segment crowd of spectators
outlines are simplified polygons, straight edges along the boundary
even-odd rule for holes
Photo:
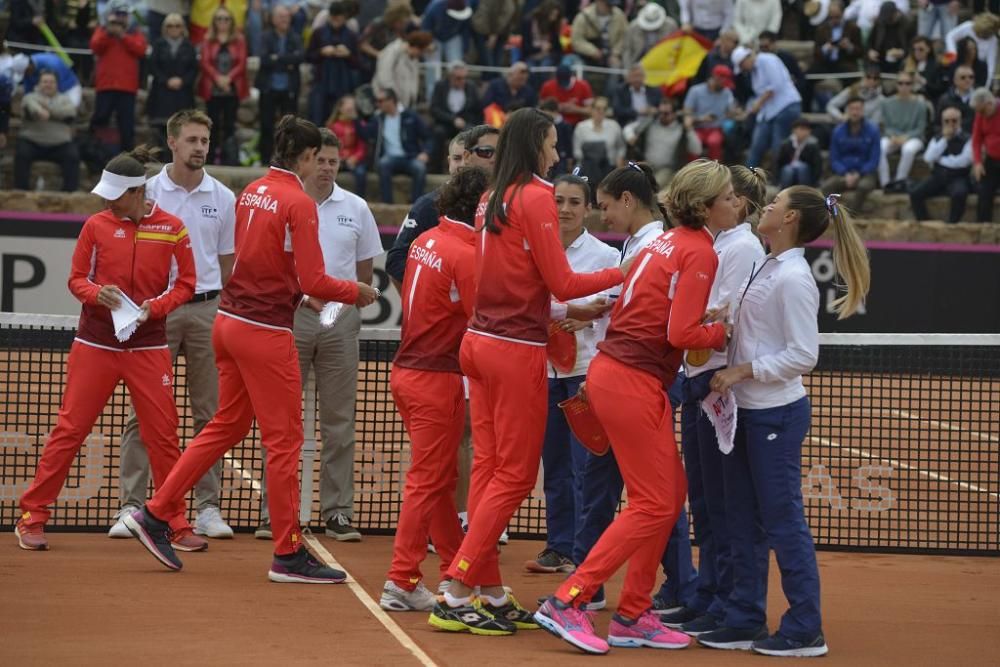
[[[353,0],[0,0],[9,15],[4,52],[0,53],[0,150],[14,154],[16,188],[30,188],[31,163],[44,159],[62,165],[64,190],[78,187],[77,160],[96,165],[142,138],[165,143],[165,120],[177,110],[202,106],[213,120],[210,164],[268,164],[276,118],[296,111],[336,133],[355,190],[365,195],[369,174],[377,174],[381,201],[393,202],[393,176],[406,175],[412,181],[411,201],[422,195],[428,174],[445,173],[448,142],[462,130],[482,122],[497,126],[517,107],[538,107],[557,121],[561,171],[578,168],[594,181],[631,159],[649,162],[663,187],[679,167],[699,156],[768,169],[774,185],[809,184],[845,194],[847,204],[861,210],[872,190],[910,195],[917,219],[927,218],[927,197],[950,195],[949,222],[963,218],[967,193],[981,194],[976,220],[992,221],[992,195],[1000,183],[1000,127],[993,95],[1000,30],[1000,1],[901,0]],[[659,42],[681,32],[694,36],[707,52],[687,86],[650,86],[643,60]],[[779,48],[780,38],[813,43],[811,58]],[[47,49],[49,30],[72,54],[71,59]],[[8,132],[10,106],[18,87],[23,94],[16,108],[17,130]],[[80,116],[84,88],[95,90],[86,118]],[[252,123],[237,122],[245,106],[253,106]],[[145,105],[136,105],[140,88],[147,90]]]

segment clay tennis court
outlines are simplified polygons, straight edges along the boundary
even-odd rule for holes
[[[104,535],[117,508],[118,437],[127,414],[127,394],[120,388],[78,457],[50,525],[51,552],[31,553],[19,550],[12,534],[1,544],[0,637],[0,664],[83,664],[144,661],[154,664],[270,664],[275,662],[359,664],[519,664],[540,659],[553,664],[576,664],[583,656],[540,630],[506,638],[456,636],[432,631],[421,613],[383,615],[376,604],[390,559],[391,535],[408,457],[405,436],[387,393],[393,337],[368,334],[359,386],[355,524],[368,532],[362,544],[340,544],[320,535],[318,552],[339,562],[357,583],[352,586],[280,586],[266,581],[271,545],[242,532],[232,541],[212,541],[208,553],[184,555],[185,571],[170,574],[131,541],[110,540]],[[832,664],[997,664],[1000,645],[1000,435],[1000,347],[953,349],[930,364],[924,351],[903,351],[907,367],[894,373],[878,369],[884,360],[867,360],[860,370],[849,349],[808,378],[814,407],[813,427],[803,449],[803,481],[807,514],[820,548],[852,552],[820,551],[825,629]],[[12,332],[0,331],[0,461],[0,521],[10,529],[17,514],[16,498],[30,480],[41,445],[59,406],[67,333]],[[226,458],[223,513],[237,529],[250,530],[258,522],[260,463],[253,434]],[[524,574],[522,565],[543,547],[541,540],[513,540],[500,560],[509,583],[525,606],[557,587],[558,576]],[[649,664],[666,660],[711,665],[766,658],[691,648],[679,654],[615,648],[607,664]],[[545,532],[541,484],[510,523],[512,533],[539,537]],[[769,611],[772,630],[785,606],[772,564]],[[181,364],[178,396],[185,440],[191,429]],[[311,526],[320,533],[318,496],[313,488]],[[424,574],[436,585],[437,557],[430,554]],[[614,605],[621,584],[618,576],[609,583],[609,604]],[[611,612],[601,612],[597,627],[605,629]]]

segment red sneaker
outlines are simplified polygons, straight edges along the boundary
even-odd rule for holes
[[[175,550],[190,552],[206,551],[208,548],[208,541],[194,534],[192,527],[188,527],[172,534],[170,538],[171,544]]]
[[[27,550],[48,550],[48,543],[44,533],[44,528],[43,524],[28,525],[24,521],[23,517],[16,522],[15,530],[20,548]]]

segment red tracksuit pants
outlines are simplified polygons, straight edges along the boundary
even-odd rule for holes
[[[303,541],[298,522],[300,452],[303,440],[302,413],[302,386],[297,352],[292,331],[255,325],[220,313],[213,324],[213,343],[219,375],[219,407],[214,417],[188,445],[166,481],[146,505],[155,516],[162,517],[166,507],[185,495],[214,463],[249,433],[255,414],[260,428],[262,445],[267,451],[266,471],[268,505],[277,555],[288,555],[298,550]]]
[[[392,394],[410,438],[411,460],[406,476],[403,500],[397,525],[392,562],[388,575],[389,579],[405,590],[413,590],[423,577],[419,567],[427,552],[427,538],[429,534],[441,559],[441,575],[445,576],[448,568],[462,542],[464,535],[458,518],[454,497],[457,480],[457,457],[465,422],[465,402],[462,376],[456,373],[417,370],[393,365],[390,382]]]
[[[171,356],[168,348],[131,351],[118,351],[74,341],[68,357],[66,383],[56,425],[47,440],[32,483],[20,499],[20,508],[29,516],[23,520],[29,525],[44,524],[52,513],[46,508],[56,501],[76,456],[120,381],[124,381],[129,391],[134,409],[140,421],[140,433],[147,447],[155,487],[160,488],[180,456],[177,431],[178,420],[173,392],[173,373]],[[175,532],[188,528],[183,496],[162,507],[162,514]]]
[[[497,542],[513,514],[532,490],[537,480],[548,409],[548,391],[545,347],[507,341],[468,332],[464,336],[460,352],[460,361],[463,372],[469,379],[474,454],[468,505],[469,529],[448,571],[449,575],[469,586],[496,586],[502,583],[498,561]]]
[[[624,364],[603,353],[598,353],[589,367],[586,384],[586,394],[598,418],[607,432],[627,490],[627,506],[605,531],[584,561],[557,590],[556,595],[563,602],[589,600],[598,587],[604,583],[627,561],[627,570],[618,608],[619,614],[634,619],[651,607],[651,595],[666,543],[686,496],[686,479],[674,437],[672,411],[661,382],[652,375]]]

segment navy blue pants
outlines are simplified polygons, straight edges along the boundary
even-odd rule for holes
[[[550,378],[548,382],[548,416],[542,454],[544,489],[546,504],[547,547],[567,557],[572,557],[574,542],[580,518],[580,511],[583,506],[582,485],[584,467],[589,453],[571,432],[559,403],[574,396],[586,376]]]
[[[682,448],[688,485],[689,506],[694,524],[694,537],[700,548],[698,578],[695,593],[687,606],[701,613],[708,613],[720,621],[724,618],[724,606],[732,587],[732,578],[726,522],[722,455],[719,449],[714,427],[701,408],[701,402],[710,392],[709,384],[716,371],[709,371],[684,380],[681,389],[682,400],[681,417]]]
[[[769,549],[773,549],[780,569],[782,588],[790,607],[782,617],[778,633],[795,641],[811,641],[821,632],[820,585],[814,543],[805,519],[801,486],[801,448],[810,424],[810,402],[804,397],[793,403],[770,409],[739,409],[734,451],[723,457],[726,515],[729,532],[733,587],[727,604],[724,625],[742,630],[765,625]]]
[[[605,456],[596,456],[587,452],[583,471],[582,490],[583,504],[580,515],[572,556],[575,563],[581,564],[591,549],[613,520],[625,484],[613,452],[609,450]],[[674,601],[687,607],[695,595],[698,573],[693,566],[687,512],[682,508],[672,532],[661,562],[666,578],[657,595],[668,601]],[[676,410],[680,403],[680,378],[668,392],[672,408]]]

